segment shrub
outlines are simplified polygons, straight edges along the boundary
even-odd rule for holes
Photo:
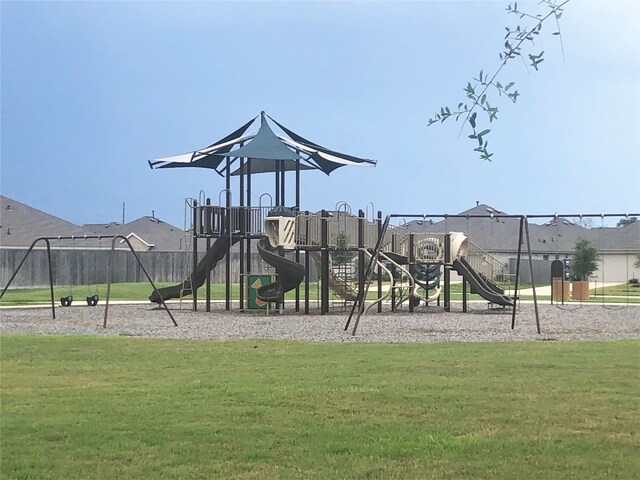
[[[597,269],[598,251],[587,239],[579,239],[575,246],[573,263],[571,267],[571,275],[574,280],[587,280],[590,275]]]

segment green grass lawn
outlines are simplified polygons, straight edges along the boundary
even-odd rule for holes
[[[50,303],[50,288],[19,288],[8,290],[0,301],[0,306],[33,305],[46,304]],[[142,301],[147,300],[153,289],[147,281],[138,283],[113,283],[111,289],[111,300],[118,301]],[[72,294],[75,302],[85,302],[85,298],[97,293],[102,301],[106,298],[106,284],[68,287],[54,286],[54,299],[56,303],[63,297]],[[211,284],[211,300],[225,300],[225,284]],[[310,299],[315,301],[319,298],[320,292],[317,284],[311,284],[309,290]],[[239,284],[231,284],[231,298],[236,301],[239,297]],[[295,289],[285,294],[285,300],[295,300]],[[198,289],[198,298],[202,301],[205,297],[205,286]],[[304,301],[305,284],[301,284],[299,293],[301,301]],[[377,295],[373,287],[367,297],[372,300],[376,300]],[[157,282],[155,286],[159,288],[174,284],[170,282]],[[189,301],[193,298],[189,295],[182,300]]]
[[[640,416],[638,411],[640,343],[636,341],[467,344],[341,344],[275,341],[213,341],[163,340],[123,337],[3,335],[0,339],[1,379],[1,470],[3,479],[170,478],[304,478],[565,479],[639,478]]]
[[[640,297],[640,286],[636,285],[628,284],[620,284],[618,285],[609,286],[605,287],[599,286],[597,288],[589,290],[591,294],[601,296],[621,296]]]
[[[46,304],[50,303],[50,288],[21,288],[8,290],[0,301],[0,306],[31,305]],[[147,282],[138,283],[113,283],[111,287],[111,300],[118,301],[146,301],[152,292],[152,286]],[[72,287],[66,286],[54,286],[54,299],[57,304],[61,297],[65,297],[71,294],[74,298],[74,302],[85,302],[86,297],[97,293],[102,301],[106,298],[106,284],[88,286],[76,286]],[[225,284],[211,284],[211,300],[225,300]],[[237,300],[239,296],[239,284],[231,284],[231,298]],[[310,298],[317,299],[319,295],[317,286],[315,284],[310,287]],[[198,298],[203,301],[205,293],[204,285],[198,291]],[[170,282],[156,282],[156,287],[160,288],[174,284]],[[286,294],[286,299],[291,300],[295,299],[295,291],[291,291]],[[304,285],[300,285],[300,298],[304,300]],[[192,299],[190,295],[183,298],[188,301]]]
[[[8,290],[0,301],[1,306],[47,304],[51,301],[49,288],[32,288],[26,289],[20,288]],[[147,281],[138,283],[112,283],[111,299],[117,301],[146,301],[153,290]],[[103,301],[106,297],[106,284],[99,285],[66,287],[54,286],[54,299],[57,303],[60,298],[72,294],[75,302],[85,302],[85,298],[97,293]],[[628,288],[624,285],[611,286],[604,289],[604,301],[614,303],[640,303],[640,288]],[[225,284],[212,284],[211,289],[211,300],[225,300]],[[462,301],[462,283],[451,284],[451,298],[455,301]],[[597,293],[592,289],[592,297],[587,302],[599,303],[603,301],[602,288],[598,288]],[[310,299],[316,301],[320,295],[318,284],[311,284],[309,289]],[[372,301],[377,299],[377,284],[373,283],[369,291],[367,298]],[[237,300],[239,296],[239,284],[232,284],[232,299]],[[474,301],[482,301],[482,297],[476,294],[469,294],[468,299]],[[550,301],[550,295],[538,295],[538,300],[545,303]],[[295,300],[295,291],[290,291],[285,296],[285,300]],[[199,300],[203,300],[205,295],[205,289],[203,285],[198,291]],[[174,284],[170,282],[159,282],[155,284],[159,288]],[[520,295],[521,300],[533,300],[533,295]],[[300,300],[304,300],[304,283],[300,287]],[[192,296],[186,296],[184,300],[189,301]],[[619,296],[624,298],[613,298],[608,296]],[[625,297],[629,290],[629,300]],[[522,288],[531,288],[525,284]]]
[[[20,288],[8,290],[0,301],[0,305],[6,306],[13,305],[45,304],[50,303],[50,290],[48,286],[47,288]],[[153,289],[148,282],[141,282],[139,283],[112,283],[111,288],[111,300],[147,300]],[[82,286],[54,286],[54,299],[57,303],[60,298],[70,295],[74,296],[74,302],[85,302],[85,297],[93,295],[97,293],[101,299],[106,299],[106,284],[98,284],[100,285]],[[169,285],[173,284],[169,282],[156,282],[156,287],[160,288]]]

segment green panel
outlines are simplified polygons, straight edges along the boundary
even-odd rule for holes
[[[268,302],[263,301],[257,298],[257,293],[258,289],[263,286],[272,283],[271,275],[248,275],[248,309],[266,309]]]

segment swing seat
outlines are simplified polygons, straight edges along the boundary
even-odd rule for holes
[[[99,300],[99,296],[98,295],[95,295],[91,296],[87,296],[86,298],[86,302],[88,306],[95,306],[97,305]]]
[[[62,297],[60,298],[60,302],[61,306],[66,307],[70,306],[72,305],[73,297],[72,295],[68,295],[70,296]]]

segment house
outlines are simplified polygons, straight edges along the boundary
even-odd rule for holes
[[[580,239],[586,239],[600,251],[599,268],[594,274],[594,280],[601,282],[625,282],[632,278],[640,278],[640,270],[634,264],[640,251],[640,220],[621,227],[603,227],[588,228],[569,219],[557,217],[543,224],[530,223],[529,234],[533,259],[550,263],[556,259],[570,259],[573,255],[576,242]],[[499,218],[506,213],[485,204],[478,205],[457,215],[469,216],[469,218],[448,218],[437,222],[423,221],[414,221],[407,224],[410,230],[416,232],[463,232],[468,236],[469,242],[506,265],[517,256],[520,220],[516,218]],[[474,215],[491,215],[495,218],[470,218]],[[522,253],[527,254],[526,236],[523,240]]]
[[[57,236],[72,235],[78,230],[78,226],[59,218],[28,206],[15,200],[0,195],[0,247],[4,249],[11,248],[28,248],[36,238],[44,236]]]
[[[79,249],[110,249],[110,241],[106,239],[84,239],[83,236],[104,236],[123,235],[128,239],[136,251],[187,251],[189,236],[184,231],[153,216],[144,216],[124,225],[114,222],[98,224],[88,224],[79,226],[4,196],[0,196],[0,248],[28,248],[36,238],[42,237],[75,236],[76,240],[52,241],[52,248]],[[127,248],[123,240],[117,240],[116,249]],[[43,248],[44,243],[37,246]]]

